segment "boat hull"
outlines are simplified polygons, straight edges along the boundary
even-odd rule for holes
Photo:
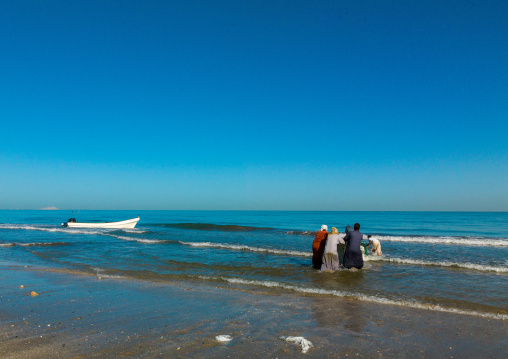
[[[140,219],[140,217],[136,218],[117,222],[95,223],[68,222],[63,225],[70,228],[128,228],[134,228],[137,223]]]

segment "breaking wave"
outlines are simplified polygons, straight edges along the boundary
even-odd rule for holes
[[[473,246],[487,246],[504,247],[508,247],[508,239],[482,238],[460,237],[447,237],[417,236],[375,236],[375,235],[371,237],[377,239],[381,242],[385,241],[388,242],[404,242],[413,243],[436,244],[458,245]]]
[[[258,286],[270,288],[278,288],[307,294],[330,295],[346,298],[352,298],[363,301],[381,304],[392,305],[427,310],[480,317],[501,320],[508,320],[508,315],[506,314],[480,312],[471,310],[465,310],[456,308],[444,307],[443,306],[413,301],[399,300],[395,300],[381,297],[366,295],[358,293],[333,290],[308,288],[271,281],[247,280],[238,278],[224,277],[213,277],[199,276],[200,279],[209,280],[222,280],[229,283],[236,284]]]
[[[297,251],[285,250],[273,249],[254,247],[243,245],[224,244],[208,242],[185,242],[181,241],[178,243],[185,245],[196,247],[204,247],[219,248],[237,250],[258,252],[262,252],[276,254],[292,256],[297,256],[312,257],[312,253],[308,252]]]
[[[0,229],[28,230],[48,232],[58,233],[73,234],[98,235],[108,236],[115,237],[121,237],[114,234],[113,233],[123,232],[135,234],[142,234],[149,233],[149,231],[138,230],[134,229],[117,229],[113,228],[105,229],[101,229],[93,228],[95,229],[79,228],[58,227],[52,226],[46,226],[24,225],[4,224],[0,224]],[[129,237],[123,237],[123,240]]]
[[[30,230],[61,233],[74,234],[102,235],[105,234],[115,229],[80,229],[63,227],[47,226],[24,225],[4,224],[0,224],[0,229]]]
[[[508,239],[504,238],[493,238],[471,237],[453,237],[445,236],[441,237],[435,236],[396,236],[372,235],[372,238],[377,239],[381,242],[395,242],[412,243],[435,244],[455,245],[476,246],[489,247],[487,246],[500,247],[508,247]],[[292,235],[312,236],[316,234],[316,231],[309,231],[291,230],[285,232],[285,234]],[[344,237],[345,233],[339,233]]]
[[[151,239],[137,238],[121,236],[112,234],[108,234],[108,236],[116,238],[122,240],[131,241],[135,241],[139,243],[153,244],[166,243],[171,242],[167,240],[155,240]]]
[[[123,232],[135,234],[143,234],[150,233],[150,231],[140,230],[136,229],[132,229],[120,228],[122,229],[117,229]]]
[[[255,247],[243,245],[227,244],[216,243],[208,242],[191,242],[168,240],[159,240],[139,238],[128,237],[110,234],[108,236],[122,240],[131,241],[135,241],[139,243],[152,244],[172,243],[176,243],[187,246],[202,248],[214,248],[234,250],[247,251],[257,252],[262,253],[268,253],[280,255],[292,256],[309,257],[313,257],[311,252],[296,251],[265,248]]]
[[[96,267],[92,267],[91,269],[96,272],[97,277],[101,278],[118,279],[127,279],[128,277],[120,275],[107,274],[106,271],[106,269]]]
[[[508,267],[494,266],[489,266],[477,264],[469,263],[462,263],[446,261],[431,262],[420,260],[400,258],[395,258],[383,256],[368,256],[366,260],[369,261],[382,261],[400,264],[414,265],[431,266],[435,266],[456,268],[460,268],[472,270],[483,271],[488,271],[500,273],[508,273]]]

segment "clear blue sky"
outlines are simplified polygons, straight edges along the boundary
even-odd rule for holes
[[[18,1],[3,2],[0,14],[0,209],[34,209],[52,206],[64,209],[234,209],[299,210],[435,210],[508,211],[508,1],[235,1]]]

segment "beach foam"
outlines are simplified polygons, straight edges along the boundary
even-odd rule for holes
[[[113,229],[104,229],[100,230],[96,229],[80,229],[64,227],[40,226],[32,225],[0,224],[0,229],[28,230],[40,231],[49,232],[63,233],[74,234],[102,235],[106,234]]]
[[[480,271],[490,271],[500,273],[508,273],[508,267],[494,266],[489,266],[477,264],[469,263],[462,263],[446,261],[433,262],[411,259],[399,258],[395,258],[384,256],[373,256],[369,255],[366,259],[366,261],[385,261],[393,263],[402,264],[414,265],[433,266],[437,266],[457,268],[461,268]]]
[[[101,278],[116,279],[127,279],[128,277],[120,275],[115,275],[107,274],[105,273],[106,269],[94,267],[90,268],[95,271],[97,276]]]
[[[413,301],[395,300],[374,296],[365,295],[358,293],[333,290],[308,288],[271,281],[247,280],[239,278],[223,277],[219,278],[229,283],[238,284],[259,286],[271,288],[278,288],[309,294],[330,295],[347,298],[352,298],[363,301],[368,302],[414,308],[442,312],[466,315],[501,320],[508,320],[508,314],[498,314],[444,307],[437,305],[430,304]],[[205,277],[200,278],[205,279]]]
[[[508,247],[508,239],[500,238],[501,239],[493,238],[455,237],[443,237],[421,236],[372,236],[372,238],[377,239],[382,243],[383,241],[390,242],[403,242],[412,243],[435,244],[457,245],[474,246],[481,246]]]
[[[16,245],[16,243],[0,243],[0,247],[12,247]]]
[[[108,234],[108,236],[123,240],[128,241],[135,241],[140,243],[151,244],[167,243],[169,241],[165,240],[155,240],[151,239],[137,238],[121,236],[112,234]]]
[[[138,234],[145,234],[150,232],[148,231],[141,230],[135,229],[131,229],[121,228],[123,229],[118,229],[120,230],[127,233]]]

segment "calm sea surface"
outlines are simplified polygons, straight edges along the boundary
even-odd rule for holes
[[[211,283],[221,283],[277,293],[285,292],[315,295],[349,297],[367,301],[508,320],[508,213],[402,212],[317,212],[227,211],[82,211],[79,215],[70,211],[0,211],[0,266],[23,265],[85,271],[97,276]],[[346,225],[351,225],[360,222],[362,232],[380,240],[383,253],[381,257],[368,256],[364,269],[359,271],[340,270],[334,273],[321,273],[311,268],[312,243],[316,231],[324,224],[337,227],[342,233]],[[135,229],[73,229],[60,227],[72,215],[81,222],[94,221],[118,221],[133,218],[139,215],[141,219]]]

